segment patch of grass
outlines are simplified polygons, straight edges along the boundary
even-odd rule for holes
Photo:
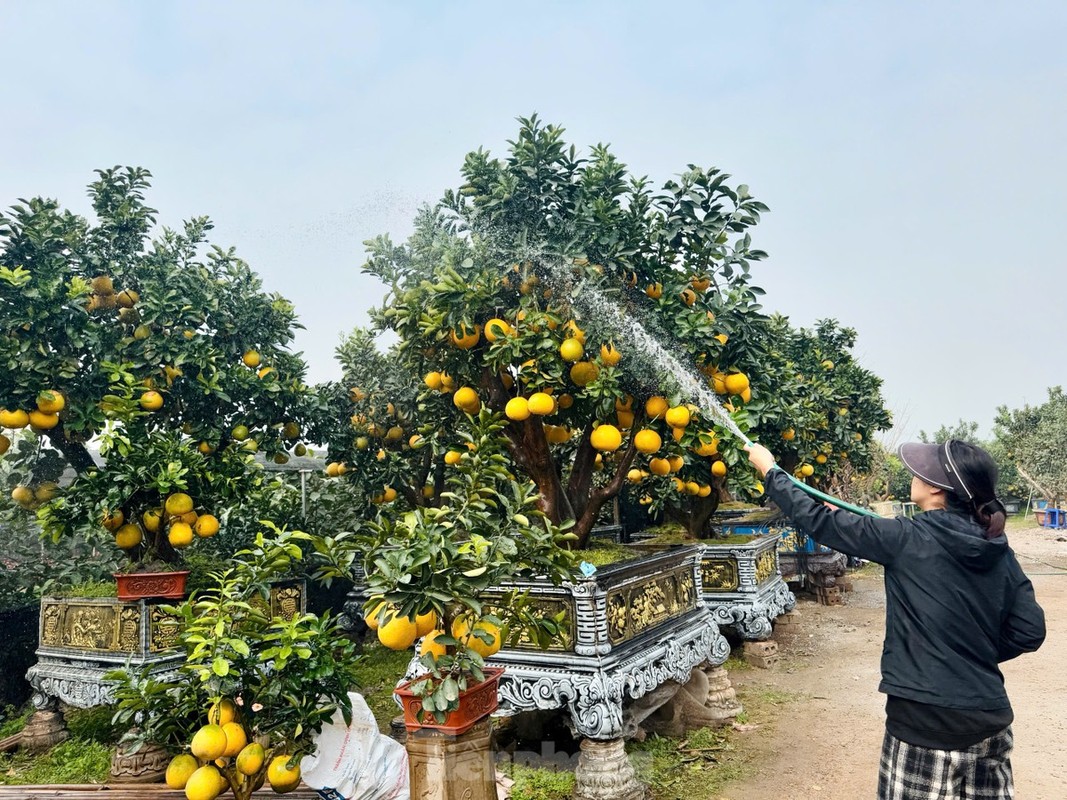
[[[375,717],[382,732],[388,733],[390,721],[401,713],[392,696],[393,688],[404,675],[414,651],[394,651],[384,647],[375,640],[372,631],[364,648],[364,656],[358,671],[361,687],[361,691]]]
[[[721,666],[729,673],[751,670],[752,666],[744,659],[743,655],[738,655],[743,651],[739,650],[734,653],[733,652]]]
[[[682,740],[653,736],[640,743],[629,743],[628,750],[638,778],[649,786],[652,800],[716,800],[725,785],[744,776],[748,768],[746,756],[731,743],[732,733],[729,729],[706,728],[694,732]]]
[[[511,800],[569,800],[574,790],[575,778],[574,773],[569,771],[559,771],[546,768],[537,768],[519,764],[510,763],[500,765],[501,771],[515,781],[510,794]]]
[[[122,728],[113,724],[112,719],[115,709],[109,705],[85,709],[69,708],[64,710],[64,715],[67,725],[72,737],[112,745],[117,744],[124,732]]]
[[[44,754],[36,756],[20,751],[10,754],[0,754],[0,785],[31,784],[99,784],[105,782],[109,772],[112,749],[108,744],[72,737]]]
[[[6,738],[21,731],[33,712],[32,706],[22,710],[9,705],[0,714],[0,739]]]
[[[884,568],[882,565],[872,562],[866,562],[863,566],[851,569],[850,574],[858,576],[884,576]]]

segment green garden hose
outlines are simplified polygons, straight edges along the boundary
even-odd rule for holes
[[[818,499],[856,514],[874,517],[878,517],[882,516],[872,510],[851,504],[841,499],[822,492],[806,484],[787,472],[783,470],[788,478],[798,487],[810,495]]]

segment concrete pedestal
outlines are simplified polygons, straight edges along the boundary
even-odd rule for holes
[[[456,736],[441,733],[431,729],[419,729],[408,733],[405,745],[408,754],[412,797],[421,800],[497,800],[496,782],[491,747],[491,720],[487,718],[466,733]]]
[[[576,781],[573,800],[642,800],[646,795],[646,788],[637,781],[634,770],[626,754],[623,739],[616,739],[604,741],[583,739],[575,775]]]

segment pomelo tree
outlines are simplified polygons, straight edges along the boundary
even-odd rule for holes
[[[754,433],[785,430],[794,405],[808,403],[806,391],[789,392],[780,382],[812,383],[825,407],[845,393],[822,388],[832,370],[805,367],[790,375],[790,354],[777,351],[780,331],[762,312],[750,270],[765,254],[752,246],[750,231],[767,208],[719,170],[692,166],[657,190],[646,179],[633,176],[606,146],[597,145],[585,157],[564,143],[562,128],[524,119],[506,158],[495,158],[482,149],[468,155],[462,169],[463,186],[417,216],[413,236],[400,246],[383,236],[371,241],[365,270],[390,287],[382,307],[372,314],[376,327],[399,335],[389,365],[405,381],[424,466],[417,479],[424,480],[462,457],[463,443],[453,434],[462,418],[486,406],[510,419],[504,432],[513,466],[536,484],[544,513],[555,523],[574,520],[573,531],[584,544],[605,503],[620,493],[629,475],[648,473],[649,504],[682,494],[707,502],[691,528],[701,530],[723,491],[757,494],[760,489],[735,440],[725,438],[719,417],[707,406],[717,390],[735,424]],[[331,457],[340,462],[356,457],[354,439],[347,430],[344,438],[331,440]],[[819,425],[813,405],[805,409],[804,424]],[[844,344],[827,342],[827,357],[837,356]],[[423,375],[422,387],[412,397],[412,376]],[[768,360],[783,369],[763,375]]]
[[[318,403],[304,385],[304,362],[288,350],[297,324],[292,305],[279,295],[264,292],[258,276],[232,251],[207,243],[211,222],[203,216],[188,221],[178,230],[156,228],[156,212],[144,201],[151,175],[146,169],[116,168],[100,171],[88,190],[96,218],[90,221],[45,198],[22,200],[0,216],[0,428],[32,428],[39,436],[39,446],[28,450],[18,465],[22,476],[11,497],[29,510],[40,507],[39,516],[49,532],[99,538],[105,532],[135,560],[175,561],[176,550],[217,532],[226,510],[262,482],[261,473],[249,465],[256,450],[282,462],[291,450],[302,452],[301,430]],[[76,475],[68,491],[57,494],[48,454],[57,455]]]
[[[1067,496],[1067,460],[1063,457],[1067,449],[1067,396],[1062,387],[1056,386],[1048,389],[1048,398],[1044,403],[1034,406],[1025,405],[1019,409],[1009,409],[1006,405],[998,408],[994,426],[995,440],[1002,446],[1004,456],[1017,466],[1019,474],[1033,487],[1051,495],[1048,499],[1061,499]]]

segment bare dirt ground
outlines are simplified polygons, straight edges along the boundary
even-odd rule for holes
[[[722,789],[721,800],[817,800],[821,798],[852,800],[875,797],[879,756],[884,728],[884,696],[877,691],[880,652],[884,633],[884,594],[881,574],[869,568],[854,576],[854,588],[844,606],[826,607],[804,598],[797,602],[802,621],[798,635],[779,637],[781,661],[769,670],[751,669],[731,674],[740,697],[778,698],[781,704],[770,721],[738,737],[751,752],[749,777]],[[1017,798],[1024,800],[1061,800],[1067,796],[1067,540],[1067,532],[1030,527],[1009,531],[1010,542],[1034,584],[1038,601],[1045,610],[1048,633],[1042,649],[1002,665],[1015,714],[1013,763]]]

